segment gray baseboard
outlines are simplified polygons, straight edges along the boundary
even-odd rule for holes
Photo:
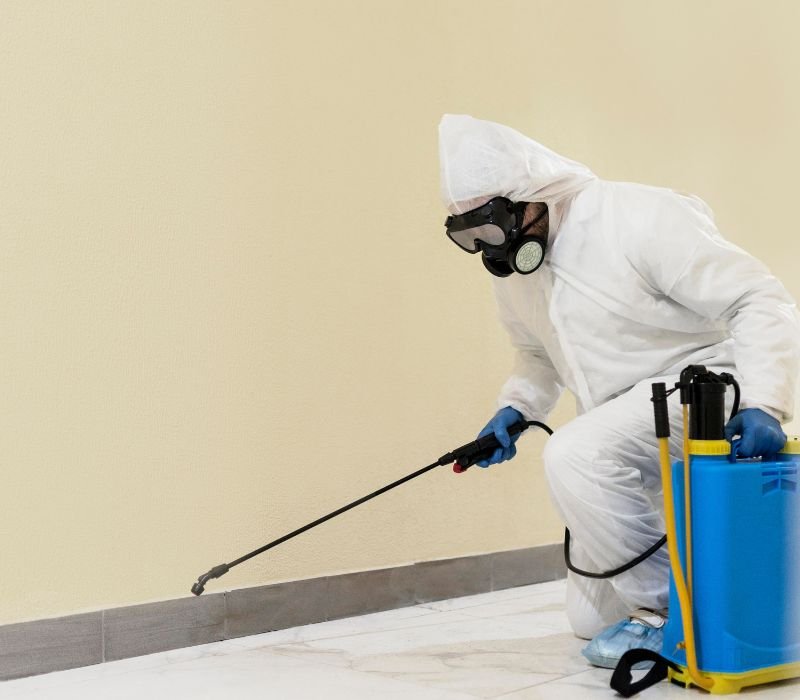
[[[411,565],[240,589],[63,617],[0,626],[0,680],[6,680],[213,642],[449,598],[486,592],[562,578],[566,575],[561,543],[531,548],[419,563]]]

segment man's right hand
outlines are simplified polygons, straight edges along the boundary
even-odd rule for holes
[[[512,459],[516,454],[516,448],[515,443],[521,433],[511,436],[508,432],[509,426],[523,419],[522,413],[511,407],[501,408],[480,433],[477,438],[484,437],[493,433],[500,444],[498,448],[489,459],[477,462],[478,466],[485,468],[491,465]]]

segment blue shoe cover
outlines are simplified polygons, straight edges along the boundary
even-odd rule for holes
[[[662,649],[664,619],[659,626],[655,626],[636,618],[627,618],[604,630],[589,643],[584,648],[581,653],[592,665],[612,669],[616,667],[622,655],[630,649],[644,648],[660,653]],[[651,667],[653,663],[648,661],[635,664],[632,669],[646,669]]]

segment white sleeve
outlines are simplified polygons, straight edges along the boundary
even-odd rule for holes
[[[800,363],[800,320],[795,303],[784,287],[760,261],[723,238],[718,231],[709,208],[697,198],[675,194],[664,200],[664,205],[657,208],[651,230],[642,234],[642,245],[636,245],[638,264],[634,263],[648,283],[683,306],[708,319],[725,322],[734,342],[734,357],[737,370],[741,377],[742,406],[761,408],[783,422],[791,420],[794,407],[794,394]]]
[[[501,291],[497,291],[496,296],[500,320],[509,335],[516,352],[512,373],[501,389],[498,399],[498,409],[509,406],[519,411],[526,420],[545,421],[563,390],[559,375],[540,341],[534,335],[516,316]]]

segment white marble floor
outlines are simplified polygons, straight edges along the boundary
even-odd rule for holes
[[[618,697],[608,686],[611,671],[591,668],[578,652],[584,643],[571,634],[564,610],[564,581],[557,581],[307,626],[56,673],[0,683],[0,699],[70,700],[87,699],[120,700],[205,699],[248,700],[252,698],[283,700],[339,699],[472,700],[479,698],[502,698],[506,700],[581,700]],[[775,700],[800,699],[800,680],[745,691],[744,695]],[[647,691],[642,697],[654,700],[699,697],[700,691],[683,689],[665,682]]]

